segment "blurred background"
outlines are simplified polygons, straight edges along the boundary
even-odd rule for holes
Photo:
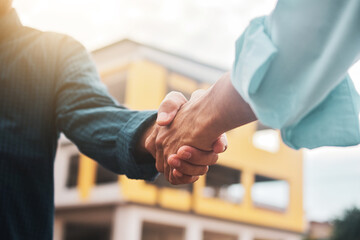
[[[292,151],[283,144],[277,132],[258,123],[254,123],[229,132],[229,150],[221,156],[218,165],[212,167],[207,175],[194,184],[186,186],[169,186],[161,176],[153,183],[131,180],[116,176],[81,154],[66,138],[61,138],[56,163],[56,213],[54,231],[54,238],[59,240],[86,239],[95,240],[99,239],[154,240],[168,239],[205,240],[264,240],[327,239],[331,234],[334,219],[341,217],[346,209],[360,206],[360,147],[338,148],[322,148],[315,150]],[[135,109],[156,109],[167,92],[177,90],[188,96],[196,89],[209,87],[225,72],[230,70],[234,56],[234,43],[252,18],[270,13],[276,4],[276,0],[101,0],[14,0],[14,5],[24,25],[47,31],[53,31],[71,35],[85,45],[91,52],[103,81],[109,88],[110,93],[121,103]],[[351,68],[350,73],[358,90],[360,90],[360,63]]]

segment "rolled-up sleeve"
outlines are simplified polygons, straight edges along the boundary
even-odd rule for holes
[[[155,167],[155,160],[149,155],[141,155],[142,158],[150,158],[150,161],[138,161],[135,158],[140,156],[136,151],[139,140],[146,129],[156,118],[156,111],[132,111],[118,105],[109,95],[106,88],[101,82],[95,66],[87,52],[82,45],[70,38],[66,37],[63,42],[59,59],[59,68],[58,79],[56,85],[56,106],[55,113],[58,130],[64,133],[69,139],[75,143],[81,152],[97,161],[102,165],[115,173],[128,175],[128,178],[153,180],[158,173]],[[137,162],[147,162],[142,165]]]
[[[313,148],[321,146],[347,146],[360,144],[359,117],[359,97],[347,72],[350,67],[360,58],[360,1],[356,0],[279,0],[275,10],[268,16],[254,19],[236,43],[236,53],[232,73],[232,83],[241,96],[248,102],[258,118],[263,124],[280,130],[284,142],[292,148]]]

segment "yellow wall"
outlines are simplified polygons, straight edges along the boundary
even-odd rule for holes
[[[302,151],[295,151],[287,147],[282,142],[278,152],[272,153],[255,148],[252,143],[252,136],[256,130],[256,122],[228,132],[229,149],[221,155],[218,164],[237,169],[242,171],[241,182],[245,189],[245,196],[242,202],[238,204],[226,202],[219,199],[202,197],[202,191],[205,185],[205,177],[201,177],[194,185],[192,193],[170,188],[160,188],[142,181],[129,180],[125,176],[121,176],[119,181],[123,195],[129,201],[151,205],[157,205],[165,208],[183,211],[192,211],[198,214],[263,226],[299,232],[304,232],[303,194],[302,181],[303,181],[302,158]],[[178,89],[188,95],[195,90],[205,86],[178,74],[168,72],[164,67],[147,61],[135,62],[123,69],[128,75],[126,93],[126,105],[134,109],[156,109],[165,95],[167,88]],[[251,198],[251,189],[256,174],[288,181],[290,188],[289,205],[285,211],[277,211],[256,207]],[[80,190],[81,196],[86,198],[92,183],[86,184],[85,178],[93,182],[93,177],[86,175],[86,171],[94,171],[89,163],[82,159],[80,174]]]

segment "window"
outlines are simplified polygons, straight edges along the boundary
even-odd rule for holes
[[[98,164],[97,167],[96,178],[95,180],[96,184],[104,184],[116,182],[118,179],[118,175],[110,171]]]
[[[238,237],[234,235],[230,235],[226,234],[218,233],[207,231],[205,231],[203,235],[203,240],[237,240],[238,238]]]
[[[147,182],[148,184],[152,184],[160,188],[170,188],[182,190],[190,192],[192,192],[193,186],[192,184],[187,184],[173,185],[168,182],[165,178],[163,174],[160,174],[156,179],[154,182]]]
[[[67,223],[65,226],[65,235],[64,240],[110,240],[111,230],[111,229],[110,225],[91,224],[87,223]]]
[[[273,153],[275,153],[279,151],[280,145],[280,140],[279,133],[275,130],[268,127],[264,125],[259,122],[257,122],[257,129],[253,136],[253,144],[256,148],[267,151]]]
[[[69,161],[68,173],[66,183],[66,187],[71,188],[75,187],[77,186],[77,182],[79,169],[79,159],[80,155],[78,153],[70,156]]]
[[[142,236],[142,240],[163,240],[167,239],[176,240],[183,240],[184,238],[185,229],[181,227],[171,226],[152,223],[146,222],[143,223]]]
[[[289,200],[289,187],[288,183],[284,180],[276,179],[260,175],[255,175],[255,181],[252,187],[251,192],[253,203],[257,206],[266,208],[272,210],[276,210],[281,211],[286,210]]]
[[[209,170],[206,176],[206,185],[203,190],[203,194],[205,197],[218,198],[235,204],[240,203],[243,198],[244,194],[244,188],[240,182],[241,172],[238,170],[218,165],[210,166]]]

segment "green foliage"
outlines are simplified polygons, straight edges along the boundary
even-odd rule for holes
[[[330,240],[360,240],[360,209],[354,207],[345,211],[344,216],[334,221],[334,228],[333,235]]]

